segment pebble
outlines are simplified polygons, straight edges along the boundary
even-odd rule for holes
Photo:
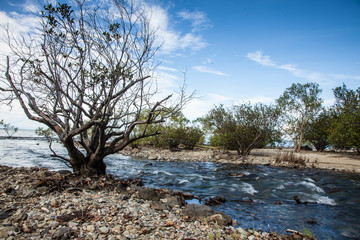
[[[153,201],[138,198],[137,187],[128,186],[125,191],[118,192],[114,183],[104,177],[94,180],[88,178],[84,179],[80,177],[69,174],[61,178],[50,170],[46,174],[46,178],[42,179],[37,173],[43,171],[38,168],[15,168],[0,166],[0,201],[2,205],[0,213],[0,239],[100,239],[115,240],[138,239],[208,239],[208,234],[217,231],[222,239],[231,239],[240,234],[249,239],[286,239],[279,235],[270,235],[269,233],[255,232],[256,237],[252,234],[252,230],[248,231],[241,228],[222,227],[203,219],[192,221],[185,220],[181,214],[183,209],[180,205],[174,204],[175,200],[171,197],[161,203],[167,206],[165,210],[155,210],[151,207]],[[51,192],[41,192],[36,189],[40,182],[47,188],[51,189],[59,184],[60,178],[63,189],[56,190]],[[12,186],[15,192],[10,194],[4,194],[8,186]],[[90,190],[95,181],[97,186],[96,190]],[[36,190],[30,195],[28,190],[33,188]],[[82,187],[79,182],[85,182]],[[22,227],[20,231],[16,226]],[[70,191],[66,189],[77,189]]]

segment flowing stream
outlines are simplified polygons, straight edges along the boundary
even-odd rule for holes
[[[192,193],[203,199],[209,197],[222,196],[227,199],[226,203],[216,208],[238,221],[239,225],[244,228],[252,228],[283,233],[288,229],[303,231],[307,229],[319,239],[360,239],[360,176],[353,174],[310,169],[291,169],[266,166],[248,166],[226,165],[204,162],[166,162],[134,159],[118,154],[106,157],[107,172],[122,178],[141,177],[147,187],[174,189]],[[51,153],[45,140],[34,137],[30,132],[23,131],[19,134],[28,138],[8,139],[0,136],[0,164],[11,166],[34,166],[45,167],[53,170],[68,169],[64,164],[49,157]],[[318,203],[296,204],[293,198],[295,194],[303,201]],[[66,155],[66,153],[60,144],[54,144],[56,151]]]

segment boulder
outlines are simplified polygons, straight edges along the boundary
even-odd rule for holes
[[[185,201],[183,197],[179,195],[180,196],[173,196],[169,194],[166,194],[165,198],[160,199],[160,201],[167,205],[168,206],[172,208],[176,206],[176,205],[181,206],[185,205]]]
[[[156,189],[148,188],[139,188],[138,190],[138,194],[139,198],[146,200],[158,201],[160,200],[160,196],[157,191]]]
[[[156,160],[159,158],[155,155],[151,155],[147,158],[150,160]]]
[[[182,212],[183,216],[188,216],[192,218],[198,218],[207,217],[211,216],[215,214],[215,212],[211,207],[203,205],[197,204],[190,204],[186,206],[185,207]]]
[[[193,204],[189,204],[183,209],[182,214],[184,216],[188,216],[192,218],[192,219],[205,218],[211,219],[216,222],[220,225],[225,226],[231,225],[232,223],[232,218],[229,216],[221,212],[215,211],[210,207],[205,205]]]
[[[167,210],[168,208],[166,205],[161,202],[157,201],[152,201],[150,204],[150,208],[156,210]]]
[[[215,196],[217,197],[206,199],[205,201],[205,205],[212,206],[216,205],[220,205],[226,202],[226,199],[224,197],[220,196]]]
[[[63,227],[59,229],[53,234],[53,239],[58,240],[65,240],[70,239],[70,238],[73,233],[71,229],[72,228],[65,227]]]

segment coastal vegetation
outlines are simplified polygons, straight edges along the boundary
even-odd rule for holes
[[[0,128],[1,126],[6,133],[8,137],[8,138],[12,138],[14,134],[16,134],[18,130],[18,127],[16,127],[12,125],[9,123],[5,123],[4,120],[0,120]]]

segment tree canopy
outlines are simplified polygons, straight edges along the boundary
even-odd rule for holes
[[[295,146],[295,151],[300,151],[302,144],[303,140],[304,132],[310,120],[314,118],[318,113],[321,108],[322,100],[319,96],[322,90],[320,89],[318,84],[314,83],[309,83],[303,84],[297,83],[286,89],[284,92],[276,101],[278,105],[281,110],[283,119],[283,131],[290,137],[293,142]]]
[[[343,86],[338,87],[334,89],[334,95],[336,100],[333,108],[333,112],[334,116],[331,127],[330,135],[330,139],[331,143],[337,147],[342,148],[355,148],[360,154],[360,88],[356,89],[357,90],[348,89],[344,83]]]
[[[227,109],[222,105],[216,106],[203,118],[201,120],[206,129],[213,131],[213,136],[210,141],[214,141],[219,145],[225,148],[237,150],[238,154],[245,156],[249,154],[253,148],[265,146],[273,140],[278,133],[277,128],[279,113],[276,107],[259,104],[252,105],[249,103],[244,103],[239,105],[235,105],[228,109]]]

